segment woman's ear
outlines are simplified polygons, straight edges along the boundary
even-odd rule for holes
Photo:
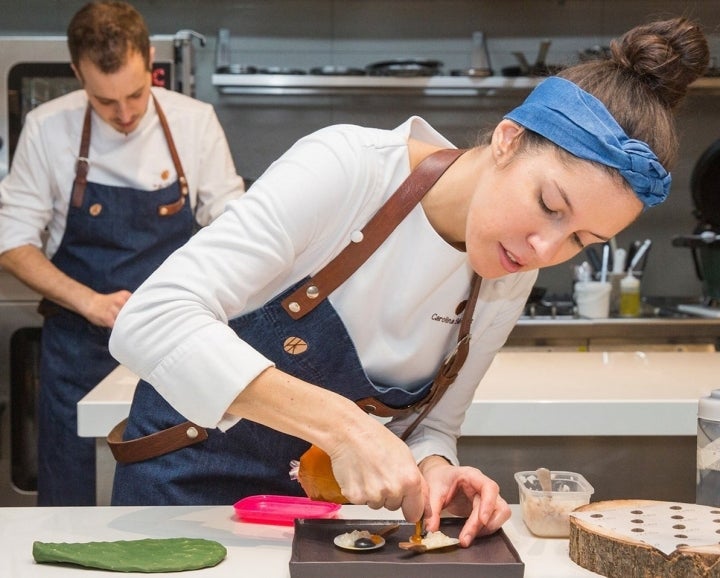
[[[504,164],[510,160],[519,146],[519,138],[525,129],[513,121],[504,118],[496,127],[493,132],[491,143],[492,151],[496,164]]]

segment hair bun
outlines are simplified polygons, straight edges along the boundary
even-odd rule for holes
[[[648,85],[660,101],[670,108],[675,108],[685,96],[689,85],[704,73],[709,63],[709,48],[705,37],[698,25],[685,18],[680,17],[668,20],[657,21],[636,27],[619,38],[612,41],[610,47],[613,61],[619,66],[630,71]]]

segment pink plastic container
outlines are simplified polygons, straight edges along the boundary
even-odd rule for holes
[[[340,504],[313,500],[303,497],[275,495],[257,495],[244,498],[234,504],[235,512],[241,521],[246,522],[293,526],[295,519],[334,518],[340,508]]]

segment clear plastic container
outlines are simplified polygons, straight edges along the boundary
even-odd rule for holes
[[[569,515],[571,511],[590,502],[590,496],[594,493],[594,489],[582,475],[577,473],[564,471],[551,471],[552,492],[544,492],[541,487],[535,471],[516,472],[514,478],[518,482],[520,504],[525,524],[532,533],[541,537],[569,537]]]
[[[710,396],[701,398],[698,404],[697,439],[697,459],[696,500],[697,504],[712,506],[720,506],[720,388],[712,391]]]

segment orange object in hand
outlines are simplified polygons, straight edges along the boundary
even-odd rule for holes
[[[300,457],[297,478],[308,497],[312,499],[342,504],[349,503],[343,495],[333,473],[330,457],[321,449],[313,445]]]

